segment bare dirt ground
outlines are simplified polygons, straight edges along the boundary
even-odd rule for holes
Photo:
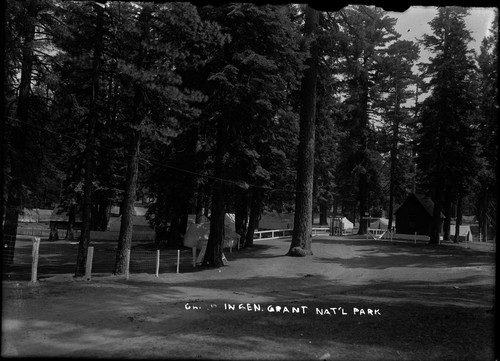
[[[91,282],[73,279],[71,272],[47,275],[41,274],[37,284],[4,276],[2,303],[2,357],[31,357],[207,359],[254,360],[494,360],[494,326],[495,248],[493,244],[432,245],[370,240],[364,238],[316,236],[313,242],[313,256],[298,259],[284,256],[289,246],[289,239],[259,241],[254,248],[225,253],[230,264],[220,269],[191,268],[188,258],[178,274],[171,270],[160,274],[132,273],[129,280],[108,273],[94,274]]]

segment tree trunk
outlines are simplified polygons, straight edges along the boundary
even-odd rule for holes
[[[459,241],[459,236],[460,226],[462,223],[462,214],[463,196],[461,191],[460,190],[457,199],[457,210],[456,221],[455,230],[454,243],[458,243]]]
[[[365,71],[362,71],[359,76],[360,95],[359,114],[359,130],[360,144],[359,155],[360,163],[363,169],[359,176],[358,185],[359,191],[358,195],[359,207],[359,214],[360,218],[358,234],[363,235],[367,233],[368,229],[369,220],[364,217],[369,216],[368,198],[369,194],[368,175],[367,176],[369,159],[367,153],[368,148],[367,135],[369,123],[368,118],[368,94],[369,90],[368,75]]]
[[[252,247],[254,243],[253,244],[254,238],[254,233],[256,229],[258,229],[259,218],[261,213],[261,197],[260,190],[254,188],[251,190],[250,203],[250,212],[245,242],[245,247]]]
[[[140,130],[135,130],[131,143],[131,152],[127,170],[126,184],[123,202],[123,211],[121,220],[114,274],[118,275],[125,273],[127,250],[131,249],[133,230],[133,224],[134,204],[136,197],[136,193],[138,174],[138,168],[140,151],[141,135]]]
[[[59,240],[58,233],[58,229],[56,224],[55,222],[50,224],[50,231],[48,240],[51,241],[57,241]]]
[[[298,153],[295,208],[294,227],[292,239],[288,255],[312,255],[311,243],[312,239],[312,212],[313,190],[314,166],[315,129],[316,107],[316,93],[318,66],[319,50],[318,45],[313,41],[310,50],[310,56],[306,61],[307,68],[304,71],[304,75],[302,79],[300,99],[301,103],[300,114],[299,149]],[[305,8],[305,39],[314,39],[314,34],[319,25],[320,12],[308,6]]]
[[[249,191],[238,188],[236,191],[235,208],[235,227],[236,233],[240,235],[239,245],[246,243],[246,236],[248,228],[249,215],[248,208],[248,203]]]
[[[445,219],[443,225],[443,240],[445,241],[449,241],[450,239],[451,217],[451,210],[452,206],[451,197],[451,191],[448,185],[445,190],[444,203],[444,207],[443,207]]]
[[[65,239],[69,241],[73,241],[74,239],[74,225],[76,216],[75,207],[77,207],[73,204],[72,203],[69,207],[68,216],[68,224]]]
[[[178,193],[174,195],[175,199],[172,209],[172,214],[171,227],[169,237],[169,243],[177,247],[181,247],[183,244],[183,236],[186,232],[187,222],[191,200],[195,192],[196,182],[195,178],[190,175],[178,175],[177,181],[179,189]],[[186,145],[186,151],[176,161],[178,167],[194,172],[196,165],[196,151],[198,140],[198,128],[192,128],[186,135],[185,143]]]
[[[390,162],[389,197],[389,203],[388,226],[388,230],[391,231],[393,224],[394,202],[396,182],[396,173],[398,158],[398,150],[399,128],[399,104],[397,94],[397,86],[396,89],[396,95],[395,114],[393,126],[393,131],[391,148],[390,155]]]
[[[204,206],[203,197],[204,199],[203,194],[201,191],[201,189],[198,189],[198,192],[196,198],[196,214],[195,223],[198,224],[202,223],[203,211]]]
[[[99,92],[99,76],[101,64],[102,43],[103,31],[103,9],[95,3],[94,7],[97,13],[96,20],[96,29],[92,67],[92,96],[89,111],[85,152],[85,164],[84,187],[82,213],[82,226],[80,235],[75,273],[75,277],[83,277],[85,274],[87,251],[90,241],[91,222],[92,210],[92,189],[94,166],[94,155],[96,143],[96,127],[98,114],[97,111],[97,100]]]
[[[15,248],[17,231],[19,211],[19,201],[11,199],[11,202],[7,202],[6,207],[5,218],[2,237],[3,237],[3,245],[2,259],[3,265],[11,265],[13,264]],[[9,198],[12,198],[13,192],[9,192]]]
[[[443,150],[445,142],[445,133],[442,122],[438,126],[438,143],[436,149],[436,166],[434,174],[434,198],[433,196],[434,206],[431,225],[430,237],[429,244],[438,244],[440,239],[441,221],[441,214],[443,207],[443,194],[444,184],[443,180],[444,178],[443,173],[444,161],[442,157]]]
[[[112,205],[109,198],[105,197],[107,198],[102,199],[102,200],[99,207],[99,230],[104,231],[106,231],[108,227],[111,211]]]
[[[34,59],[33,54],[33,50],[35,38],[35,24],[37,13],[37,0],[30,0],[26,6],[26,16],[24,20],[23,35],[22,58],[19,91],[17,102],[16,114],[20,124],[16,124],[13,128],[12,138],[10,141],[11,146],[10,157],[10,180],[7,187],[7,194],[5,215],[5,219],[3,225],[3,235],[5,235],[3,242],[4,251],[3,261],[5,265],[9,265],[13,263],[19,215],[22,209],[22,202],[23,180],[25,168],[25,149],[26,139],[25,128],[29,122],[30,98],[33,64]]]
[[[219,118],[217,124],[216,147],[215,151],[214,168],[214,176],[215,180],[213,185],[211,206],[210,223],[210,232],[205,256],[203,264],[213,267],[221,267],[223,264],[222,257],[224,232],[225,210],[225,185],[221,179],[224,179],[224,158],[228,144],[228,131],[225,119]]]
[[[114,274],[117,275],[127,272],[126,267],[127,254],[131,248],[133,232],[133,226],[134,204],[136,197],[141,140],[142,136],[141,128],[145,115],[145,96],[141,84],[136,82],[133,87],[134,94],[133,99],[133,113],[130,120],[131,124],[130,156],[127,168],[126,181],[124,196],[122,204],[123,205],[117,249],[116,254],[116,260]],[[152,10],[150,6],[146,5],[142,9],[138,20],[140,24],[141,39],[144,43],[147,39],[149,30],[149,22]],[[143,68],[144,56],[144,50],[142,42],[139,46],[137,55],[135,59],[136,66],[139,71]]]
[[[4,116],[0,120],[0,164],[2,164],[2,168],[0,171],[0,188],[2,191],[2,201],[0,204],[0,219],[3,220],[6,213],[5,205],[6,206],[4,191],[5,190],[7,150],[6,143],[7,140],[5,135],[6,129],[5,125],[8,118],[8,108],[6,102],[6,93],[8,74],[6,63],[4,61],[4,68],[1,74],[2,80],[1,95],[2,107]],[[5,245],[7,240],[3,238],[4,233],[3,222],[2,224],[0,237],[2,237],[3,241],[2,248]],[[1,25],[2,29],[2,34],[6,34],[7,27],[6,25],[6,21],[4,20]],[[1,2],[0,9],[2,10],[2,14],[5,14],[5,2]],[[3,36],[1,42],[5,46],[6,37]],[[2,259],[5,265],[6,259],[2,258]],[[17,233],[17,224],[16,226],[16,235]],[[8,254],[5,251],[3,255]]]
[[[204,260],[204,264],[213,267],[219,267],[223,266],[222,256],[223,252],[224,231],[225,213],[224,187],[221,181],[216,181],[213,192],[212,201],[210,225],[210,232],[205,256]]]
[[[216,180],[213,185],[210,220],[210,232],[203,264],[212,267],[219,267],[223,266],[222,256],[223,254],[224,229],[225,215],[225,187],[222,180]],[[222,130],[223,127],[221,119],[219,121],[216,150],[216,155],[214,165],[214,174],[216,179],[221,179],[223,174],[223,159],[225,152],[226,145],[225,136]]]
[[[320,211],[320,219],[319,221],[320,225],[327,225],[328,223],[328,206],[326,203],[322,203],[319,205]]]
[[[369,214],[367,204],[367,196],[368,190],[367,177],[366,173],[359,174],[359,213],[360,217],[358,234],[363,235],[367,233],[368,229],[368,224],[369,220],[366,218]]]
[[[441,212],[443,204],[442,195],[442,189],[441,176],[436,181],[435,189],[433,198],[434,204],[431,227],[430,238],[429,244],[438,244],[440,239],[441,217]]]
[[[483,186],[480,192],[479,198],[478,215],[478,219],[480,234],[480,241],[485,242],[487,241],[488,223],[488,208],[489,204],[488,193],[488,186]]]

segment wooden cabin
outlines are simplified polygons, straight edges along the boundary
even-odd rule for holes
[[[397,209],[395,212],[396,218],[396,233],[401,234],[414,234],[431,236],[432,217],[434,206],[433,201],[429,198],[412,193],[407,198]],[[443,227],[444,216],[441,212],[440,217],[441,218],[440,225],[440,233],[442,233]]]

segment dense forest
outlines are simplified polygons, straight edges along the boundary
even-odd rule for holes
[[[189,214],[207,215],[211,221],[206,265],[221,266],[224,214],[235,213],[242,246],[251,246],[261,213],[265,211],[296,212],[290,254],[310,254],[312,215],[318,213],[323,224],[327,216],[337,212],[359,223],[359,234],[367,233],[366,215],[381,216],[383,211],[392,223],[394,209],[413,191],[429,196],[434,202],[432,243],[438,243],[440,214],[445,216],[444,237],[449,237],[450,219],[474,213],[486,238],[487,227],[496,229],[497,188],[496,183],[498,98],[498,12],[478,53],[468,48],[472,36],[466,25],[467,7],[440,7],[430,24],[432,31],[415,42],[402,39],[395,29],[396,20],[380,8],[355,4],[336,11],[321,11],[302,5],[260,5],[241,3],[197,6],[190,3],[147,3],[43,0],[5,1],[5,5],[2,139],[3,235],[16,235],[19,212],[24,208],[52,208],[59,203],[68,212],[70,227],[77,214],[82,219],[75,275],[83,275],[91,230],[106,230],[111,206],[120,206],[121,218],[115,273],[123,273],[125,252],[131,247],[133,206],[139,198],[147,200],[149,220],[160,242],[173,246],[181,245]],[[420,60],[421,48],[432,54],[427,61]]]

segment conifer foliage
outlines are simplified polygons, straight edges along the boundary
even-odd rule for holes
[[[190,213],[210,221],[210,233],[203,266],[222,266],[226,213],[234,213],[241,247],[251,247],[263,212],[295,212],[289,256],[312,255],[312,227],[319,210],[322,225],[333,215],[347,216],[359,226],[359,235],[368,232],[368,215],[387,213],[392,225],[394,208],[415,188],[434,199],[431,243],[438,243],[440,237],[449,238],[452,217],[458,228],[462,212],[476,212],[484,241],[496,230],[496,188],[498,93],[498,13],[490,35],[484,39],[479,55],[469,50],[471,35],[466,26],[467,8],[441,7],[430,24],[433,32],[422,37],[420,44],[433,54],[427,63],[414,67],[420,52],[417,44],[402,38],[395,30],[396,20],[375,6],[351,5],[337,11],[321,11],[311,6],[240,3],[208,4],[109,1],[11,0],[5,1],[4,118],[2,125],[2,227],[5,265],[13,264],[18,218],[24,208],[61,208],[68,216],[66,239],[78,238],[74,276],[84,276],[92,232],[107,230],[112,206],[119,207],[121,219],[113,273],[123,274],[134,237],[134,209],[140,197],[148,208],[147,217],[156,234],[156,245],[181,248]],[[419,105],[414,88],[426,99]],[[56,240],[58,232],[54,227],[48,240]]]
[[[452,194],[457,193],[456,185],[465,182],[468,175],[477,173],[475,156],[478,154],[475,145],[476,131],[473,118],[477,103],[476,92],[476,70],[474,60],[468,46],[471,36],[465,25],[464,18],[469,14],[465,8],[448,7],[438,9],[438,14],[430,23],[434,35],[424,35],[422,42],[425,47],[433,52],[434,56],[428,64],[423,64],[423,73],[428,80],[427,85],[430,95],[423,103],[419,119],[420,125],[417,147],[419,168],[423,171],[423,179],[434,202],[431,243],[438,243],[441,230],[441,215],[450,197],[445,197],[445,193]]]

